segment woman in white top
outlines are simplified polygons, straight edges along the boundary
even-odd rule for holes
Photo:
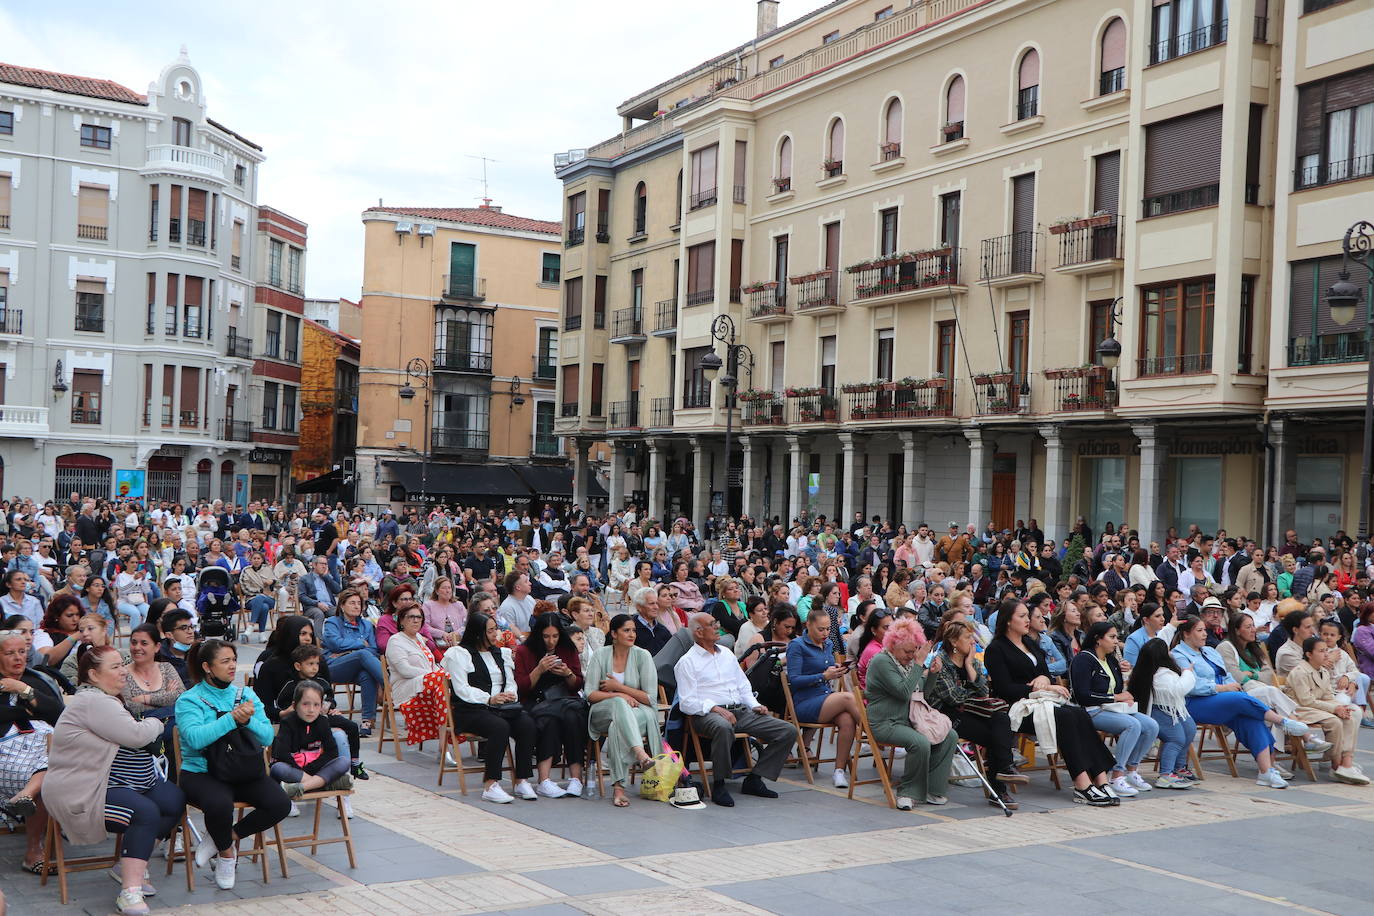
[[[425,638],[419,634],[425,622],[425,613],[412,603],[399,612],[398,631],[387,642],[386,652],[391,700],[405,720],[407,746],[437,739],[446,722],[444,705],[447,700],[447,672],[438,667]]]
[[[1196,677],[1192,669],[1180,670],[1163,639],[1151,638],[1142,646],[1128,681],[1127,691],[1136,701],[1140,710],[1148,714],[1159,726],[1159,775],[1154,786],[1161,789],[1189,789],[1198,781],[1189,767],[1189,753],[1196,731],[1196,724],[1186,707],[1186,697],[1195,685]]]
[[[624,543],[624,539],[620,537],[620,543],[611,549],[615,558],[609,565],[607,592],[608,603],[620,605],[625,602],[625,594],[627,586],[631,584],[635,565],[628,548]]]
[[[485,613],[471,612],[460,644],[447,650],[441,664],[448,673],[454,700],[455,727],[460,734],[473,734],[485,739],[484,758],[485,769],[483,799],[496,804],[510,803],[514,797],[500,786],[503,763],[511,740],[515,741],[513,785],[514,794],[523,799],[533,801],[539,798],[530,782],[536,739],[536,727],[533,719],[518,701],[513,656],[509,649],[496,647],[501,633],[494,619]]]
[[[1159,579],[1153,568],[1149,567],[1149,558],[1146,550],[1138,548],[1133,554],[1132,563],[1128,572],[1128,584],[1132,586],[1140,585],[1148,588],[1150,583]]]

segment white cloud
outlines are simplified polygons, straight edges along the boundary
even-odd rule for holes
[[[498,160],[488,165],[491,197],[508,212],[536,218],[559,219],[560,193],[552,172],[553,153],[596,143],[619,130],[618,102],[753,36],[754,4],[748,0],[696,0],[692,2],[457,2],[242,2],[227,6],[146,2],[135,6],[82,2],[0,8],[5,62],[111,79],[142,92],[184,43],[205,84],[210,116],[266,147],[260,201],[308,222],[310,235],[306,286],[309,296],[356,298],[361,286],[363,229],[358,214],[380,198],[397,206],[475,206],[482,193],[480,155]],[[783,13],[792,18],[814,5],[787,3]]]

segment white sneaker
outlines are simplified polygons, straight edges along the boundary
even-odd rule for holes
[[[1358,785],[1368,785],[1370,781],[1365,775],[1352,766],[1342,766],[1334,769],[1332,774],[1334,778],[1342,782]]]
[[[898,747],[894,749],[894,759],[900,759],[906,757],[907,753],[905,748]]]
[[[1271,767],[1269,770],[1259,775],[1256,781],[1256,785],[1277,789],[1284,789],[1288,787],[1288,783],[1278,772],[1276,768]]]
[[[445,767],[457,767],[459,764],[454,758],[451,751],[446,750],[444,754]]]
[[[1305,751],[1310,755],[1319,754],[1323,754],[1331,749],[1332,743],[1324,740],[1319,737],[1315,737],[1309,734],[1306,738],[1304,743]]]
[[[194,856],[195,865],[200,868],[206,867],[217,855],[218,851],[212,838],[207,834],[198,844],[195,851]]]
[[[911,797],[899,796],[896,801],[896,806],[898,810],[909,811],[913,809],[914,803]]]
[[[1124,776],[1119,776],[1109,782],[1115,794],[1121,797],[1133,797],[1139,794],[1139,790],[1132,785]]]
[[[354,811],[349,798],[343,796],[342,800],[343,810],[346,816],[350,819],[354,817]]]
[[[537,795],[535,790],[527,780],[522,780],[514,785],[514,795],[524,800],[537,800]],[[551,796],[554,797],[560,797],[563,791],[559,790],[559,796]]]
[[[128,916],[144,916],[151,911],[143,898],[143,894],[138,889],[122,889],[116,900],[117,911]]]
[[[214,872],[215,882],[220,889],[231,890],[235,886],[236,875],[237,855],[233,858],[218,857],[215,862]]]
[[[845,769],[836,769],[833,773],[833,784],[835,788],[846,789],[850,786]]]
[[[1288,735],[1300,737],[1306,735],[1310,730],[1308,726],[1298,721],[1288,718],[1284,718],[1280,725]]]
[[[506,792],[499,783],[493,783],[491,786],[484,790],[481,796],[483,800],[496,804],[507,804],[513,801],[513,796]]]
[[[565,796],[580,798],[583,794],[584,790],[584,786],[581,780],[576,778],[570,778],[564,791]]]
[[[539,795],[551,798],[559,798],[565,796],[567,792],[550,779],[545,779],[540,783],[534,791]],[[528,783],[522,783],[516,786],[516,792],[523,797],[526,797],[521,792],[520,785],[528,786]]]
[[[1139,771],[1131,771],[1126,774],[1126,779],[1129,784],[1140,792],[1151,791],[1153,787],[1140,775]]]
[[[291,803],[291,808],[288,815],[290,817],[299,817],[301,812],[298,804],[294,802]]]
[[[143,897],[155,896],[156,892],[155,887],[151,885],[149,871],[145,868],[142,879],[142,885],[140,891]],[[114,880],[122,882],[123,878],[120,866],[117,864],[109,869],[108,874]]]

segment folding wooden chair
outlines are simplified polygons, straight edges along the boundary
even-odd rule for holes
[[[695,754],[698,773],[707,797],[711,797],[711,780],[707,778],[706,768],[709,762],[707,758],[703,753],[699,735],[694,725],[695,716],[683,714],[687,730],[687,734]],[[737,775],[751,772],[753,767],[752,753],[749,744],[749,735],[744,732],[735,731],[734,738],[742,740],[743,752],[746,765],[742,768],[733,768],[727,779]],[[715,775],[713,770],[711,776]]]
[[[400,719],[392,700],[387,659],[383,653],[381,660],[383,679],[378,700],[378,715],[375,725],[377,737],[377,749],[380,754],[383,750],[385,742],[389,741],[393,743],[397,762],[402,760],[402,738],[398,727]]]
[[[825,763],[836,763],[838,752],[838,726],[832,723],[802,722],[796,714],[788,677],[784,669],[781,673],[781,680],[785,701],[786,719],[798,729],[797,747],[808,782],[814,784],[813,764],[816,768]],[[830,730],[835,749],[831,757],[822,757],[822,749],[825,742],[826,730]],[[816,749],[813,755],[809,746],[812,740],[816,740]]]
[[[1197,764],[1195,772],[1201,778],[1203,761],[1210,759],[1223,758],[1226,762],[1231,776],[1237,779],[1236,752],[1228,739],[1226,726],[1198,723],[1196,750],[1190,753],[1190,760],[1195,760]],[[1215,740],[1217,747],[1209,750],[1206,745],[1207,739],[1210,734]]]
[[[46,886],[50,874],[56,874],[58,881],[62,905],[68,905],[70,897],[67,880],[72,873],[107,869],[116,866],[120,860],[123,834],[115,834],[112,852],[108,855],[96,855],[72,858],[67,858],[65,854],[65,842],[58,819],[50,813],[44,838],[45,866],[41,875],[40,886]],[[185,861],[186,884],[188,893],[194,891],[194,880],[189,856]],[[184,822],[174,827],[167,843],[174,844],[179,831],[184,829]],[[168,857],[166,874],[170,877],[173,867],[173,860]],[[190,842],[183,837],[183,844]]]
[[[319,846],[342,843],[346,845],[350,868],[356,868],[356,860],[350,821],[344,800],[354,794],[353,790],[331,790],[327,788],[305,793],[293,800],[300,804],[315,801],[312,829],[310,833],[289,837],[281,837],[279,830],[274,838],[266,841],[267,846],[280,846],[286,849],[309,846],[313,857]],[[342,832],[340,836],[320,839],[322,804],[327,799],[334,799]],[[283,877],[289,879],[283,855]]]
[[[848,798],[853,800],[855,787],[877,783],[881,783],[889,807],[896,809],[896,799],[892,784],[892,775],[897,745],[880,742],[874,736],[861,689],[855,681],[850,687],[857,701],[860,713],[856,735],[856,746],[851,758]],[[878,778],[862,780],[857,777],[857,766],[864,744],[868,745]]]
[[[446,703],[446,722],[440,734],[438,749],[439,770],[438,775],[438,785],[442,786],[445,774],[449,772],[457,772],[460,783],[460,793],[467,796],[466,781],[467,774],[485,774],[485,764],[480,760],[473,764],[464,764],[462,756],[462,744],[471,743],[475,754],[477,742],[484,740],[478,735],[459,732],[456,726],[451,703]],[[508,767],[513,777],[515,766],[513,750],[508,743],[507,750]],[[447,763],[446,753],[451,749],[455,764],[451,765]]]
[[[1020,767],[1020,772],[1025,773],[1045,770],[1049,772],[1051,781],[1056,790],[1062,790],[1062,785],[1058,770],[1063,769],[1067,776],[1067,769],[1059,754],[1047,754],[1043,765],[1036,764],[1038,745],[1032,735],[1014,733],[1019,743],[1019,750],[1027,759],[1026,765]]]
[[[1290,763],[1289,769],[1295,773],[1302,771],[1314,784],[1317,780],[1308,755],[1304,738],[1285,734],[1286,742],[1286,753],[1281,752],[1277,747],[1274,751],[1274,759],[1277,764],[1287,759]]]
[[[352,719],[357,716],[360,709],[358,702],[360,688],[357,684],[348,682],[332,682],[331,686],[334,691],[336,706],[335,713]],[[341,695],[348,697],[348,705],[345,710],[338,702]]]

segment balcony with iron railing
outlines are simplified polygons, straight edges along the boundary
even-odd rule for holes
[[[1136,376],[1142,378],[1181,375],[1206,374],[1212,372],[1213,354],[1209,353],[1174,355],[1150,356],[1138,358],[1136,364]]]
[[[563,331],[576,331],[582,328],[583,322],[581,312],[573,314],[565,314],[563,320]]]
[[[1153,217],[1215,206],[1219,203],[1220,184],[1215,183],[1193,188],[1160,194],[1142,200],[1142,217]]]
[[[745,317],[749,320],[762,324],[768,324],[789,321],[793,318],[787,309],[787,284],[774,281],[767,281],[743,287],[743,292],[750,298]]]
[[[552,381],[556,379],[557,373],[557,366],[556,362],[551,361],[545,357],[537,357],[535,362],[534,379],[538,381]]]
[[[80,424],[93,425],[101,423],[101,408],[86,408],[74,406],[71,410],[71,423],[76,424]]]
[[[466,452],[464,453],[487,452],[489,443],[489,431],[484,429],[473,429],[441,426],[437,426],[431,430],[431,450],[437,453]]]
[[[605,212],[601,212],[598,216],[596,238],[597,243],[606,243],[610,241],[609,224],[609,214]]]
[[[686,306],[694,306],[712,303],[715,297],[714,288],[704,288],[706,289],[688,290],[686,294],[685,301]]]
[[[1031,413],[1031,389],[1024,374],[1000,371],[994,373],[977,374],[973,376],[975,408],[978,416],[989,417],[1021,416]]]
[[[783,194],[792,191],[792,180],[789,175],[784,177],[776,177],[772,179],[772,194]]]
[[[1124,66],[1101,72],[1099,79],[1099,95],[1105,96],[1119,92],[1126,88],[1126,72]]]
[[[75,317],[75,330],[79,331],[100,333],[104,331],[104,318],[103,309],[93,310],[85,310],[78,308]]]
[[[245,359],[252,359],[252,339],[244,337],[238,335],[236,329],[230,328],[226,336],[226,356],[230,358]]]
[[[1070,274],[1097,271],[1122,258],[1120,228],[1116,215],[1112,214],[1073,221],[1057,232],[1054,226],[1050,228],[1058,256],[1056,270]]]
[[[1042,374],[1051,387],[1051,401],[1054,411],[1074,413],[1111,410],[1117,406],[1117,388],[1111,384],[1110,371],[1103,366],[1097,365],[1084,366],[1045,370]]]
[[[1225,17],[1216,22],[1191,31],[1162,38],[1157,37],[1152,41],[1150,63],[1154,65],[1216,46],[1226,42],[1228,21]]]
[[[200,429],[200,416],[198,411],[194,410],[179,410],[179,427],[185,429]]]
[[[336,389],[334,396],[334,405],[336,410],[357,414],[359,406],[359,388],[355,387]]]
[[[454,275],[444,274],[440,294],[442,299],[451,300],[457,300],[472,303],[479,303],[485,300],[486,279],[482,277],[476,277],[469,274]]]
[[[565,247],[571,247],[583,244],[585,237],[585,227],[569,227],[566,232],[566,236]]]
[[[965,120],[960,120],[945,123],[942,128],[942,143],[952,143],[964,139],[965,135]]]
[[[946,246],[926,251],[885,255],[849,266],[846,271],[850,278],[852,304],[857,305],[882,305],[900,301],[939,297],[966,290],[959,278],[963,250]]]
[[[187,244],[203,247],[206,243],[206,224],[204,220],[188,219],[187,234]]]
[[[980,281],[992,286],[1015,285],[1042,280],[1039,238],[1037,231],[1025,230],[982,240],[981,268]]]
[[[741,409],[741,423],[746,426],[783,426],[786,422],[785,400],[780,392],[765,390],[742,391],[739,398]]]
[[[1362,333],[1355,332],[1289,339],[1287,365],[1291,367],[1301,367],[1363,362],[1367,359],[1367,342]]]
[[[231,269],[237,271],[241,269],[241,255],[230,255],[230,261]]]
[[[440,371],[465,372],[488,374],[492,373],[492,353],[453,348],[439,348],[433,352],[433,369]]]
[[[0,334],[23,335],[23,310],[0,306]]]
[[[654,428],[670,428],[673,424],[673,409],[671,397],[660,397],[651,399],[650,406],[650,426]]]
[[[1366,154],[1347,159],[1332,161],[1321,161],[1319,156],[1304,157],[1304,163],[1299,165],[1295,172],[1295,191],[1349,180],[1374,176],[1374,154]]]
[[[785,416],[788,424],[797,424],[838,423],[840,403],[832,387],[817,387],[789,388],[784,391]]]
[[[612,402],[610,406],[609,422],[607,428],[611,430],[638,429],[641,425],[639,404],[639,399],[637,396],[627,400]]]
[[[579,403],[576,401],[565,401],[560,403],[560,411],[559,416],[563,418],[575,418],[579,416]]]
[[[218,420],[218,433],[217,438],[223,441],[240,442],[248,442],[252,440],[252,433],[251,422],[247,420],[237,420],[230,418]]]
[[[612,313],[612,322],[610,342],[614,344],[633,344],[642,343],[647,339],[644,332],[643,309],[639,306],[633,306],[628,308],[618,309]]]
[[[1035,117],[1039,114],[1039,85],[1018,89],[1017,108],[1017,121],[1023,121]]]
[[[856,383],[843,386],[848,419],[853,422],[936,419],[951,418],[954,412],[954,387],[952,381],[939,376],[929,379],[904,379],[893,381],[884,380],[867,383]]]
[[[202,327],[199,321],[188,319],[183,324],[183,337],[198,339],[202,337]]]
[[[10,229],[10,214],[4,213],[0,215],[0,230],[6,230]]]
[[[549,458],[558,457],[563,453],[560,447],[560,440],[557,436],[535,433],[531,454],[535,457]]]
[[[689,211],[693,211],[715,205],[718,198],[718,191],[715,187],[694,192],[689,195]]]
[[[677,324],[677,302],[676,297],[657,301],[655,305],[655,319],[654,336],[671,336],[676,334]]]
[[[107,241],[108,237],[108,227],[103,225],[83,224],[77,224],[77,235],[78,239]]]
[[[879,162],[890,162],[901,158],[902,150],[901,142],[885,142],[880,145]]]
[[[822,315],[837,314],[844,311],[844,305],[840,297],[840,285],[836,270],[832,268],[825,268],[813,273],[789,278],[789,284],[792,288],[789,293],[793,309],[797,314]]]
[[[169,220],[169,230],[168,237],[170,242],[180,242],[182,238],[181,225],[180,219],[172,216]]]

